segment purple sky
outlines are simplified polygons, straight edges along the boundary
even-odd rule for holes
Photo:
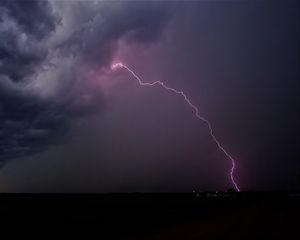
[[[257,189],[295,189],[300,172],[299,155],[299,28],[299,5],[297,1],[204,1],[142,1],[138,2],[80,1],[4,1],[0,3],[0,162],[0,191],[15,192],[114,192],[161,191],[224,190],[233,187],[229,175],[231,162],[217,147],[211,138],[206,125],[198,121],[182,98],[157,87],[141,87],[126,70],[110,71],[111,62],[120,60],[130,67],[146,82],[163,81],[168,85],[184,91],[199,109],[201,114],[211,122],[216,135],[225,148],[236,160],[235,178],[242,190]]]

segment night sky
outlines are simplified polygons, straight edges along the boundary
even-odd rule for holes
[[[200,114],[209,120],[219,141],[236,161],[234,176],[242,190],[292,190],[299,187],[298,178],[300,174],[300,120],[299,116],[300,76],[300,21],[298,1],[245,1],[120,1],[0,0],[0,192],[135,192],[158,191],[226,190],[233,187],[229,177],[231,162],[215,144],[205,124],[197,119],[182,98],[158,87],[140,86],[130,73],[124,69],[111,70],[111,63],[121,61],[132,69],[146,82],[162,81],[176,89],[184,91],[194,104],[199,108]]]

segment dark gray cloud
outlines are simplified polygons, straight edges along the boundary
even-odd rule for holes
[[[62,133],[65,129],[66,121],[66,116],[48,103],[42,102],[33,97],[15,96],[4,94],[1,91],[0,99],[1,103],[0,134],[0,151],[1,163],[7,159],[32,153],[44,149],[48,144],[52,144],[55,137],[58,132]]]
[[[14,81],[20,81],[26,76],[31,74],[36,70],[35,68],[44,60],[47,55],[47,49],[41,47],[38,41],[50,34],[54,30],[58,20],[52,13],[52,9],[48,2],[44,1],[7,1],[5,0],[0,2],[0,13],[1,17],[0,22],[0,32],[1,36],[0,47],[0,73],[7,76]]]
[[[113,51],[116,47],[116,41],[122,37],[129,41],[147,42],[151,42],[159,37],[169,17],[170,13],[168,10],[170,6],[162,2],[161,3],[149,2],[117,2],[105,2],[95,6],[98,10],[98,11],[87,9],[91,14],[88,18],[85,13],[77,13],[74,21],[76,26],[74,31],[69,38],[60,45],[60,49],[64,51],[64,54],[69,54],[73,56],[81,56],[81,61],[85,64],[93,64],[104,65],[109,62]],[[74,7],[73,11],[76,13],[78,8],[82,8],[82,3],[78,3]]]
[[[49,32],[54,31],[58,20],[58,16],[53,15],[53,10],[49,2],[45,1],[32,1],[34,0],[26,1],[21,0],[17,1],[13,0],[14,1],[8,0],[1,0],[0,6],[2,9],[2,14],[5,14],[10,17],[14,19],[14,20],[20,27],[22,31],[32,35],[39,39],[48,36]]]
[[[132,41],[148,42],[156,39],[160,34],[167,19],[167,9],[164,4],[142,3],[137,4],[117,2],[112,4],[91,1],[87,2],[25,1],[17,1],[5,0],[0,3],[0,127],[0,163],[4,163],[8,159],[35,153],[63,140],[70,122],[76,118],[103,110],[104,102],[101,90],[88,83],[84,76],[86,72],[103,68],[109,62],[116,47],[116,41],[122,37]]]

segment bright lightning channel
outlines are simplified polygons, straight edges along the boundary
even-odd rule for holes
[[[212,126],[210,122],[199,114],[199,110],[191,101],[183,91],[179,90],[177,90],[168,86],[164,83],[160,81],[156,81],[151,83],[145,82],[143,82],[137,74],[127,66],[125,65],[121,62],[118,62],[111,65],[111,69],[114,70],[119,68],[123,68],[133,75],[134,78],[138,81],[139,85],[144,86],[153,86],[158,85],[169,91],[182,96],[189,107],[193,109],[194,113],[194,114],[197,118],[205,123],[209,129],[210,135],[218,147],[226,156],[231,161],[230,178],[232,183],[237,191],[240,192],[240,189],[237,183],[234,178],[234,173],[236,166],[234,158],[233,158],[221,144],[214,134]]]

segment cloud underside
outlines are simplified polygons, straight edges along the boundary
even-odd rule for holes
[[[10,159],[42,151],[54,144],[59,144],[64,138],[72,120],[103,110],[105,102],[100,89],[96,89],[85,81],[84,74],[90,71],[104,68],[109,64],[117,46],[117,41],[123,38],[144,43],[155,41],[159,38],[168,18],[168,9],[164,3],[143,2],[139,3],[101,2],[87,1],[83,2],[39,1],[21,1],[1,0],[0,5],[0,155],[0,165]]]

